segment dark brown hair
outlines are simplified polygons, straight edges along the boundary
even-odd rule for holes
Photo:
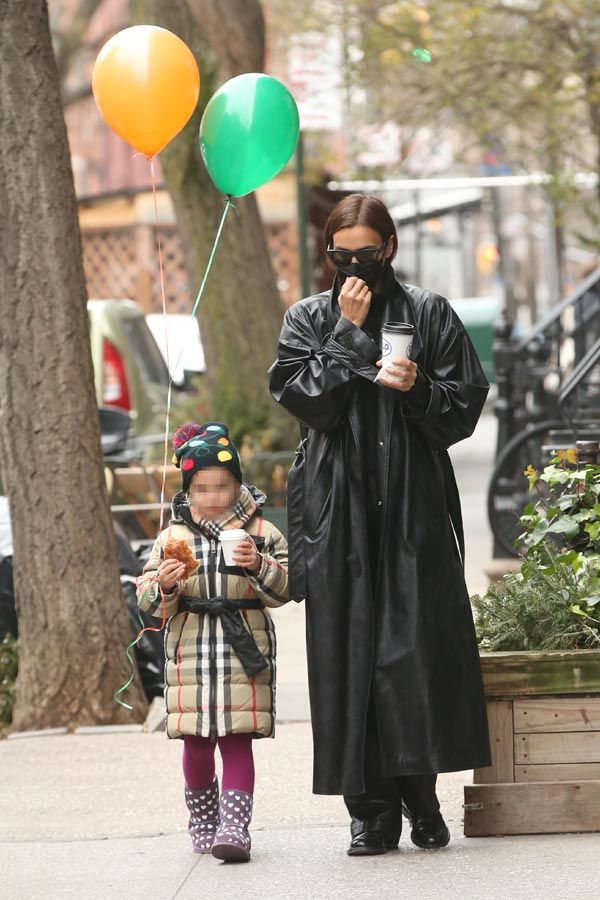
[[[334,207],[329,216],[325,226],[324,236],[326,248],[330,246],[334,234],[341,229],[353,227],[357,225],[369,227],[377,232],[386,243],[391,236],[393,251],[387,262],[395,256],[398,246],[398,241],[395,225],[385,204],[377,198],[359,193],[354,193],[344,198]]]

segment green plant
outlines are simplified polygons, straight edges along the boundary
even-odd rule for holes
[[[7,635],[0,644],[0,728],[4,725],[10,725],[15,698],[15,684],[18,668],[18,642],[11,635]]]
[[[529,481],[530,492],[537,491],[539,499],[525,508],[520,520],[526,530],[519,539],[529,551],[545,541],[551,540],[553,544],[559,543],[587,554],[600,552],[600,465],[590,465],[569,469],[570,457],[556,457],[540,474],[530,465],[524,472]]]
[[[556,556],[545,547],[541,547],[523,563],[521,572],[505,576],[501,581],[491,584],[485,594],[473,596],[472,601],[476,616],[476,628],[481,648],[492,651],[589,649],[600,647],[600,577],[598,573],[599,556],[586,557],[574,550]]]
[[[504,577],[501,581],[490,585],[485,593],[472,598],[479,641],[484,650],[549,650],[595,648],[600,647],[600,466],[569,467],[570,459],[557,457],[539,474],[531,465],[525,472],[531,491],[536,490],[539,498],[525,509],[520,520],[525,529],[519,540],[523,553],[522,571]]]

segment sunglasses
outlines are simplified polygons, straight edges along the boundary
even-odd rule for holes
[[[334,264],[338,266],[345,266],[351,264],[353,258],[357,259],[359,263],[364,265],[375,262],[384,249],[386,241],[376,247],[366,247],[354,250],[349,250],[344,248],[330,247],[327,248],[327,253]]]

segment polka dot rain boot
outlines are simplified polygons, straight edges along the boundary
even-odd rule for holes
[[[251,839],[248,829],[252,816],[253,796],[241,790],[229,790],[222,793],[219,804],[220,823],[212,847],[212,855],[220,860],[245,861],[250,860]]]
[[[219,788],[218,783],[216,779],[210,786],[199,789],[185,788],[185,798],[187,807],[190,813],[188,829],[191,837],[194,852],[205,854],[211,852],[215,835],[219,825]]]

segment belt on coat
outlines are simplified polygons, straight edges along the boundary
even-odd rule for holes
[[[253,636],[246,626],[241,613],[241,609],[262,609],[262,603],[258,598],[240,599],[225,598],[221,596],[209,598],[184,597],[180,598],[180,608],[196,614],[207,613],[220,619],[224,636],[230,644],[238,657],[247,676],[251,677],[268,667],[268,663],[259,650]]]

